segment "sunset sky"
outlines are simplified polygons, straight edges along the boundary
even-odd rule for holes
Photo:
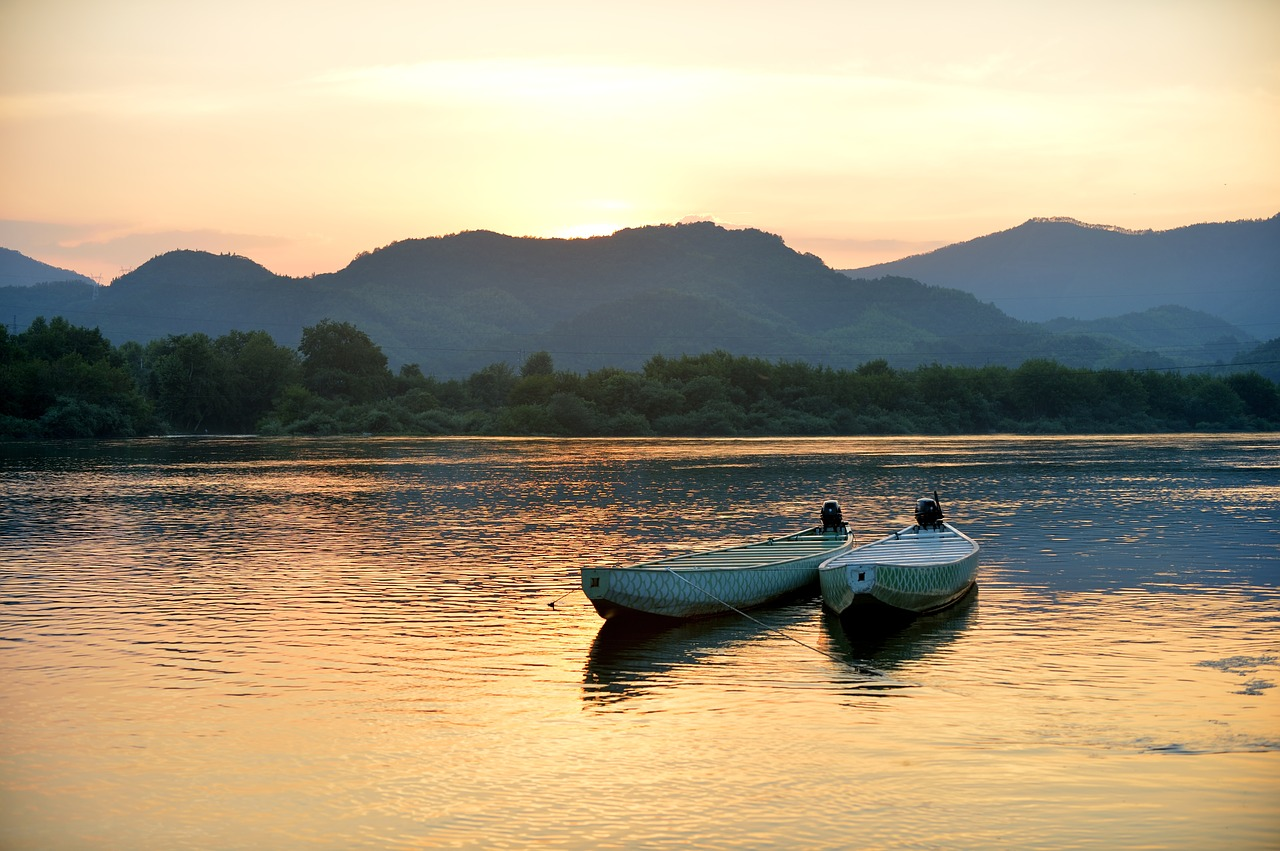
[[[863,2],[859,0],[586,2],[233,0],[199,4],[154,0],[1,0],[0,25],[0,246],[107,280],[161,253],[181,247],[244,254],[280,274],[303,275],[342,269],[357,253],[401,240],[483,228],[517,236],[580,236],[694,217],[766,230],[842,269],[889,260],[1016,226],[1032,216],[1059,216],[1137,229],[1272,216],[1280,211],[1280,6],[1275,0],[1006,0]]]

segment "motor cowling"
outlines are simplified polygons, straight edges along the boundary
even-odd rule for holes
[[[940,526],[943,520],[943,513],[939,502],[934,498],[922,498],[917,501],[915,512],[916,524],[922,528],[930,528]]]
[[[828,500],[823,503],[821,510],[821,519],[824,532],[829,529],[839,530],[843,524],[842,512],[839,503],[835,500]]]

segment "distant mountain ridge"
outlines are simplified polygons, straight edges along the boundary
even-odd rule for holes
[[[1154,233],[1154,229],[1135,230],[1113,225],[1093,223],[1087,223],[1072,217],[1032,217],[1027,223],[1062,223],[1075,225],[1082,228],[1100,230],[1132,235],[1148,233]]]
[[[1063,317],[1085,320],[1106,318],[1174,303],[1220,317],[1258,338],[1280,337],[1280,217],[1266,219],[1195,225],[1164,231],[1134,231],[1062,218],[1034,218],[1018,227],[888,263],[844,271],[851,277],[904,276],[938,286],[960,289],[996,305],[1015,318],[1041,322]]]
[[[234,254],[213,255],[207,252],[181,249],[157,256],[116,281],[127,281],[126,286],[171,286],[189,288],[210,287],[214,288],[247,284],[269,284],[282,278],[249,258]]]
[[[0,247],[0,287],[21,286],[31,286],[37,284],[50,282],[73,281],[84,283],[95,283],[91,278],[72,271],[46,264],[24,255],[17,251]]]
[[[416,362],[427,374],[456,378],[500,360],[518,366],[531,351],[550,351],[558,368],[581,371],[607,366],[635,369],[655,354],[677,356],[721,349],[740,355],[849,368],[880,358],[899,368],[931,363],[1016,365],[1039,356],[1073,366],[1166,368],[1204,363],[1205,346],[1217,340],[1213,363],[1229,362],[1257,344],[1249,335],[1213,317],[1191,313],[1130,317],[1120,325],[1052,327],[1016,319],[969,293],[904,277],[854,278],[828,268],[819,258],[791,250],[777,235],[702,222],[627,229],[606,237],[567,240],[520,238],[484,231],[402,241],[359,255],[342,271],[305,278],[278,276],[246,257],[183,250],[156,257],[102,289],[71,282],[0,288],[0,314],[21,330],[36,316],[63,316],[74,324],[98,328],[116,345],[199,331],[216,337],[233,330],[264,330],[283,345],[297,345],[302,329],[325,318],[354,323],[384,349],[393,366]],[[1188,324],[1172,345],[1150,345],[1146,326],[1168,327]]]

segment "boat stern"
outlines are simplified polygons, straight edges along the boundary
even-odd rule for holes
[[[596,568],[581,568],[581,584],[584,594],[593,601],[605,597],[609,586],[608,578],[609,570]]]
[[[854,595],[870,593],[876,582],[876,574],[877,566],[873,564],[866,564],[850,563],[844,567],[845,573],[845,578],[850,590]]]
[[[835,613],[840,614],[854,605],[856,599],[870,596],[875,585],[877,565],[869,563],[845,562],[839,560],[820,568],[819,579],[824,604]]]
[[[581,583],[582,591],[602,618],[609,620],[625,613],[626,609],[609,599],[610,577],[610,571],[602,568],[581,568]]]

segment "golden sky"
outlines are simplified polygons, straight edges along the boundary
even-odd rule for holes
[[[1280,6],[1276,0],[874,0],[567,2],[400,0],[222,0],[210,4],[159,0],[0,0],[0,246],[107,280],[167,250],[188,248],[244,254],[280,274],[301,275],[339,270],[357,254],[399,240],[482,228],[518,236],[579,236],[694,217],[766,230],[842,269],[890,260],[1054,215],[1137,229],[1272,216],[1280,211]]]

